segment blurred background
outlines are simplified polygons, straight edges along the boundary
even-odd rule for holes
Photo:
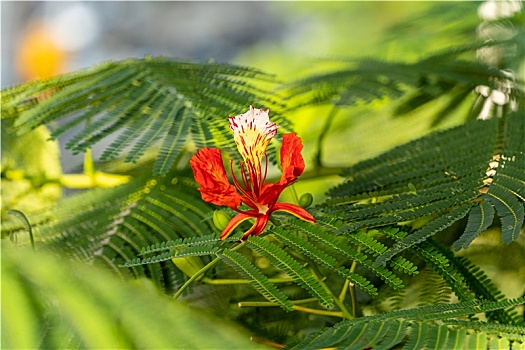
[[[385,59],[414,59],[435,47],[434,37],[440,33],[409,31],[402,32],[406,40],[390,40],[387,34],[391,31],[391,26],[431,7],[432,3],[420,2],[201,2],[44,2],[2,2],[2,42],[1,87],[5,88],[15,84],[85,68],[107,60],[119,60],[131,57],[165,56],[189,60],[225,62],[255,67],[276,75],[285,81],[296,79],[313,71],[326,69],[334,64],[330,59],[375,56]],[[318,132],[320,118],[315,116],[318,111],[310,113],[304,111],[298,117],[291,115],[299,134],[308,138],[309,131]],[[82,155],[73,156],[67,149],[60,148],[63,172],[77,172],[82,163]],[[390,147],[389,142],[371,152],[360,150],[361,159]],[[95,157],[106,144],[102,143],[93,150]],[[345,162],[349,159],[335,159],[335,163]],[[392,138],[398,144],[406,139]],[[417,40],[424,35],[425,41]]]
[[[295,57],[293,62],[288,61],[286,65],[305,64],[308,58],[336,55],[350,56],[374,53],[374,43],[385,28],[405,17],[429,7],[428,3],[385,2],[379,3],[351,2],[128,2],[2,2],[2,87],[19,82],[87,67],[104,60],[116,60],[132,57],[142,57],[147,54],[195,60],[213,59],[219,62],[245,63],[242,58],[250,50],[259,55],[277,56],[285,54]],[[284,70],[273,66],[277,72]]]

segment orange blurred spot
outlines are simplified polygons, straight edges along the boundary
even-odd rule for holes
[[[47,78],[62,73],[63,71],[66,59],[66,53],[54,42],[49,29],[45,24],[40,23],[31,25],[27,28],[21,39],[17,49],[16,59],[16,68],[23,79],[28,80],[40,79]]]

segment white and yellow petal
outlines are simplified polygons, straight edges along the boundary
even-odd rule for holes
[[[259,162],[266,151],[268,145],[271,140],[276,134],[278,126],[269,120],[269,109],[265,111],[262,109],[256,109],[250,105],[250,109],[245,113],[235,116],[229,116],[230,128],[234,133],[234,139],[241,155],[245,161]]]

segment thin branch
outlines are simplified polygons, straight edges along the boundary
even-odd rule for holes
[[[349,282],[348,284],[351,297],[352,305],[352,314],[355,319],[357,316],[357,297],[355,285],[354,283]],[[354,260],[350,268],[350,273],[354,273],[357,266],[357,260]],[[356,248],[359,254],[361,251],[361,247]]]
[[[322,166],[322,147],[325,139],[336,115],[339,110],[338,106],[334,105],[326,119],[322,129],[319,135],[317,145],[317,152],[314,159],[314,164],[316,169],[320,169]]]
[[[296,305],[293,305],[293,310],[312,314],[338,317],[343,318],[347,318],[342,311],[338,311],[321,310],[319,309],[309,308]],[[240,307],[275,307],[280,305],[272,302],[239,302],[238,305]]]
[[[183,286],[179,289],[173,297],[174,299],[178,299],[178,298],[188,286],[192,283],[203,274],[218,263],[220,261],[221,261],[220,257],[217,257],[198,271],[192,276],[191,276],[189,280],[185,282]],[[237,250],[244,246],[246,244],[246,240],[230,250],[234,251]]]
[[[31,244],[33,251],[35,248],[34,238],[33,236],[32,227],[29,221],[23,212],[13,209],[9,209],[11,210],[7,210],[7,214],[10,215],[16,216],[17,218],[21,220],[25,227],[28,232]]]
[[[266,301],[245,301],[243,302],[238,302],[238,307],[270,307],[279,306],[281,305],[274,302]],[[291,303],[295,305],[298,304],[304,304],[313,302],[317,302],[317,298],[308,298],[304,299],[292,300]]]
[[[240,279],[213,279],[205,277],[201,281],[207,284],[214,285],[241,285],[250,284],[250,280]],[[275,283],[289,283],[294,282],[294,279],[290,278],[276,278],[272,279],[269,279],[270,282]]]

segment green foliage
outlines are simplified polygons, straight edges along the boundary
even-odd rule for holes
[[[370,281],[359,275],[351,272],[344,266],[339,266],[337,259],[332,255],[327,254],[325,251],[300,236],[293,236],[287,231],[280,227],[274,227],[271,232],[277,239],[286,245],[311,259],[320,266],[326,267],[335,272],[356,285],[361,289],[371,295],[377,295],[377,290]]]
[[[506,244],[516,239],[523,224],[524,217],[521,193],[525,179],[525,173],[514,170],[525,162],[525,139],[516,140],[516,136],[508,134],[508,130],[523,130],[523,113],[510,114],[502,123],[495,120],[473,122],[408,143],[370,160],[362,162],[343,171],[345,182],[329,191],[331,198],[319,206],[323,216],[343,221],[338,232],[351,234],[358,229],[370,228],[423,218],[431,220],[418,230],[397,243],[376,259],[376,264],[384,264],[400,252],[442,231],[468,214],[471,208],[476,208],[462,237],[455,247],[464,246],[492,223],[490,210],[485,200],[493,206],[502,219],[502,239]],[[499,170],[492,174],[487,170],[494,151],[498,149],[509,164],[511,175],[504,164],[501,176]],[[507,184],[510,178],[514,186],[504,187],[498,184],[502,181]],[[466,146],[469,152],[457,152]],[[474,206],[481,200],[481,207]],[[486,184],[491,184],[486,192]],[[482,209],[485,216],[481,217]]]
[[[253,236],[248,239],[248,246],[267,257],[271,263],[288,274],[290,276],[302,287],[307,290],[310,294],[319,300],[323,306],[329,307],[333,306],[330,295],[312,275],[306,271],[306,269],[283,250],[277,246],[259,237]]]
[[[28,223],[9,216],[2,224],[2,237],[14,239],[19,247],[6,246],[2,267],[9,293],[3,294],[2,325],[4,347],[78,348],[113,347],[243,347],[253,345],[226,335],[226,327],[192,314],[176,301],[169,301],[129,280],[149,278],[154,288],[249,327],[255,334],[285,342],[288,348],[336,348],[413,349],[525,347],[525,322],[515,309],[525,301],[506,297],[502,286],[465,255],[489,228],[507,245],[517,244],[525,218],[525,120],[522,80],[513,80],[508,70],[521,66],[509,53],[509,47],[522,54],[521,25],[506,38],[480,42],[465,39],[476,23],[471,16],[458,27],[458,46],[424,54],[415,60],[395,61],[374,58],[342,61],[343,68],[281,85],[281,92],[291,97],[284,106],[281,95],[273,93],[275,77],[251,68],[212,63],[202,64],[150,57],[111,62],[50,79],[22,84],[2,91],[2,118],[10,124],[2,133],[34,136],[42,125],[50,126],[53,140],[82,125],[67,141],[65,147],[78,154],[111,137],[100,158],[111,165],[117,160],[137,163],[153,153],[152,164],[144,163],[128,174],[131,180],[119,186],[76,193],[42,209],[25,213]],[[311,128],[318,138],[314,167],[306,171],[301,180],[318,179],[329,192],[307,210],[317,219],[315,224],[276,214],[262,235],[239,242],[245,223],[222,242],[212,216],[216,207],[202,201],[187,163],[193,147],[217,146],[226,151],[236,150],[225,116],[244,112],[250,104],[272,109],[272,121],[289,130],[291,126],[283,114],[320,104],[333,104],[331,115]],[[422,107],[439,106],[430,113],[434,126],[458,110],[465,120],[478,118],[449,129],[434,132],[361,162],[344,164],[339,182],[328,185],[324,176],[340,170],[322,164],[321,149],[337,110],[392,99],[399,102],[388,104],[396,117],[422,111]],[[477,52],[495,49],[505,53],[496,68],[475,57]],[[522,24],[521,11],[507,21],[492,21],[495,25]],[[28,253],[21,247],[29,244],[28,229],[34,234],[36,252]],[[487,91],[503,93],[507,101],[495,103]],[[432,11],[403,28],[429,20]],[[44,249],[62,258],[63,265],[43,253]],[[11,171],[2,164],[3,186]],[[268,150],[271,161],[277,159],[276,146]],[[438,18],[449,18],[451,11],[442,11]],[[472,5],[464,3],[460,8],[468,12]],[[75,259],[96,266],[85,267]]]
[[[434,112],[433,125],[438,124],[463,104],[470,101],[471,93],[480,85],[496,90],[501,88],[501,84],[510,78],[504,69],[497,70],[475,60],[475,55],[478,50],[498,46],[511,47],[521,41],[520,33],[516,33],[511,39],[503,42],[492,41],[451,48],[435,53],[414,63],[396,62],[387,62],[375,59],[363,59],[346,62],[347,67],[336,71],[315,75],[296,81],[288,86],[288,93],[296,99],[295,105],[302,106],[321,104],[334,104],[338,106],[350,106],[358,102],[370,102],[386,96],[396,99],[405,97],[394,112],[396,116],[404,115],[445,96],[449,97],[448,102],[440,109]],[[508,93],[511,100],[522,100],[524,93],[522,89],[514,85]],[[480,99],[475,103],[469,102],[474,107],[481,105],[484,98],[480,95]],[[480,111],[473,108],[471,117],[475,118]],[[470,59],[462,58],[467,55]],[[406,91],[410,91],[407,98]]]
[[[525,303],[525,299],[519,298],[497,302],[474,301],[445,305],[436,305],[412,309],[403,310],[340,322],[335,326],[323,331],[311,334],[299,343],[291,344],[290,349],[316,349],[329,347],[362,349],[369,347],[384,349],[390,349],[397,345],[403,344],[405,349],[419,349],[423,348],[434,349],[486,348],[487,341],[504,339],[509,344],[513,342],[521,343],[525,342],[525,327],[511,327],[494,323],[464,320],[460,318],[479,313],[500,310]]]
[[[467,225],[463,234],[456,242],[454,242],[453,246],[456,251],[462,248],[467,248],[470,243],[482,232],[485,230],[492,224],[494,216],[495,211],[493,206],[488,203],[488,201],[481,201],[481,203],[477,206],[472,207],[468,217]]]
[[[288,299],[286,295],[281,292],[273,283],[245,258],[240,254],[231,250],[225,249],[220,255],[223,260],[245,278],[250,281],[251,285],[268,300],[277,304],[287,311],[293,310],[293,305]]]
[[[211,220],[204,220],[211,207],[200,200],[193,181],[179,174],[172,174],[163,178],[138,178],[126,184],[115,188],[94,190],[66,198],[58,203],[52,210],[29,216],[29,220],[33,227],[36,243],[76,259],[105,266],[122,276],[149,277],[159,286],[167,291],[173,290],[177,284],[181,283],[183,276],[171,262],[162,263],[175,255],[169,253],[162,257],[151,258],[148,265],[130,264],[123,268],[119,267],[142,252],[144,246],[159,245],[163,242],[192,237],[189,241],[196,241],[202,236],[201,242],[211,241],[210,232],[215,232]],[[2,228],[7,235],[17,235],[23,238],[23,225],[17,221],[6,221]],[[214,252],[214,248],[208,246],[207,254]]]
[[[3,247],[2,260],[2,349],[49,349],[66,348],[70,349],[101,348],[123,349],[138,348],[234,348],[243,349],[257,347],[239,329],[216,318],[168,299],[156,290],[149,280],[124,281],[112,274],[80,263],[64,263],[64,258],[41,250],[36,251]]]
[[[94,67],[43,81],[37,81],[8,88],[2,92],[2,118],[16,117],[15,125],[18,129],[18,134],[24,134],[42,125],[64,119],[63,124],[54,130],[50,136],[54,139],[81,124],[87,125],[68,140],[65,147],[76,153],[82,152],[111,135],[123,131],[105,148],[100,160],[111,160],[125,154],[124,161],[137,162],[152,146],[160,146],[153,167],[153,175],[166,175],[190,137],[200,147],[205,145],[234,146],[232,139],[227,137],[225,117],[247,108],[251,101],[257,101],[259,107],[272,107],[273,120],[286,128],[287,122],[278,114],[283,105],[270,93],[254,86],[254,82],[274,82],[271,76],[250,68],[209,63],[203,64],[178,61],[165,58],[146,57],[145,59],[130,59],[118,62],[107,62]]]

